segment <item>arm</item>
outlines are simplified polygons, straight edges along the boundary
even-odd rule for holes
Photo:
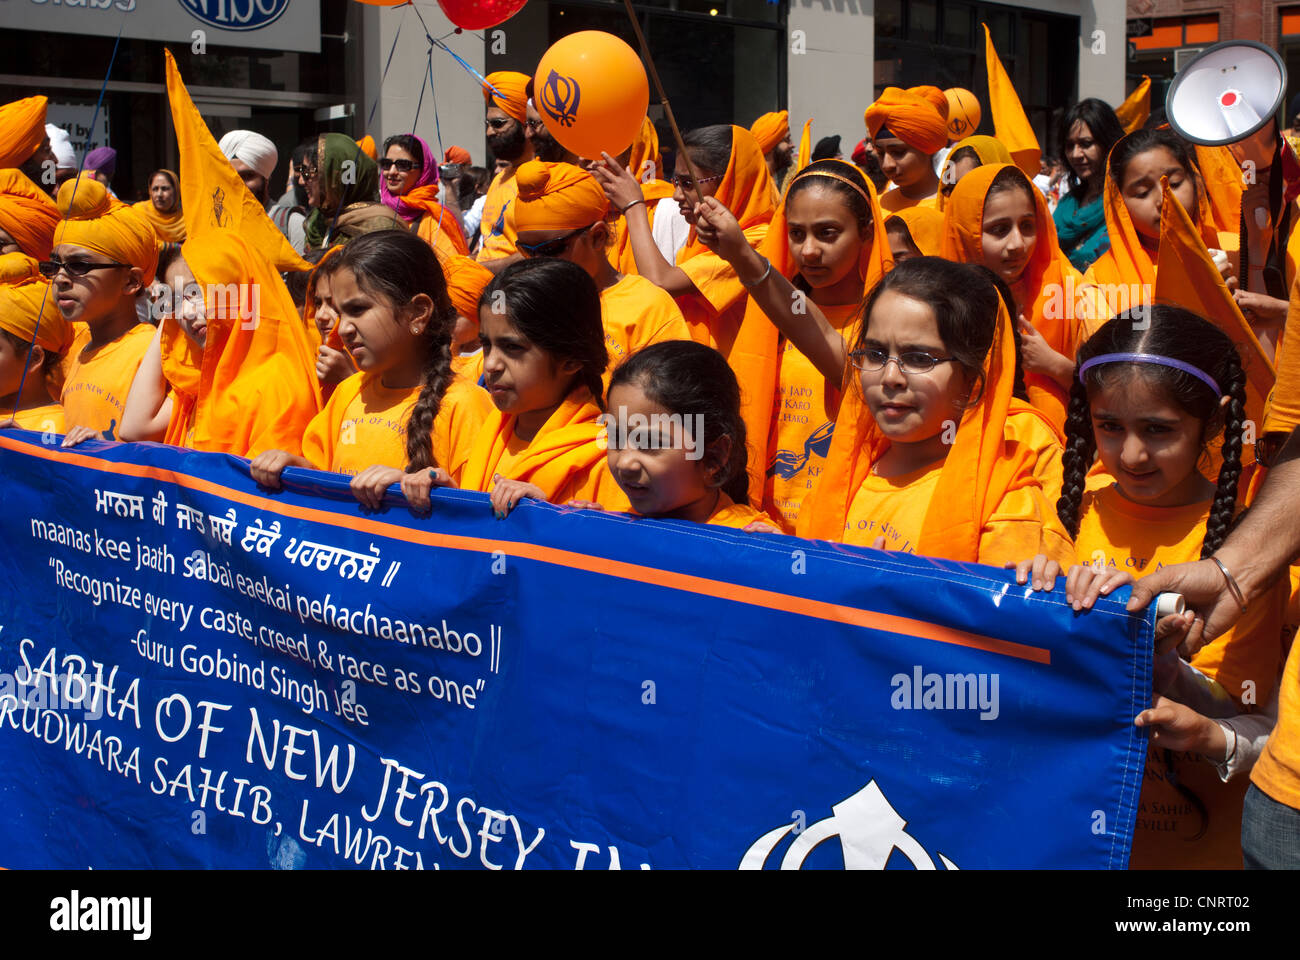
[[[666,260],[654,241],[644,198],[639,182],[608,154],[603,154],[603,162],[592,165],[591,172],[604,189],[611,203],[623,214],[627,224],[629,238],[638,272],[644,277],[676,297],[698,292],[688,275],[678,267]]]
[[[1300,430],[1293,431],[1267,477],[1255,502],[1215,555],[1233,575],[1248,604],[1261,597],[1300,551],[1300,512],[1294,509],[1295,492],[1300,486]],[[1161,591],[1182,593],[1188,606],[1196,611],[1198,616],[1184,636],[1177,637],[1193,650],[1223,634],[1241,616],[1241,610],[1218,566],[1209,559],[1165,567],[1145,576],[1135,584],[1127,609],[1132,612],[1144,609]]]
[[[125,442],[160,441],[165,437],[173,406],[162,371],[161,346],[162,325],[160,325],[142,359],[132,383],[124,406],[123,419],[119,435]]]
[[[815,303],[781,274],[769,268],[764,258],[746,241],[738,223],[729,211],[712,197],[706,197],[701,205],[699,237],[719,256],[731,264],[753,300],[776,326],[814,365],[830,384],[838,388],[843,382],[848,359],[848,347],[840,333],[830,324]]]

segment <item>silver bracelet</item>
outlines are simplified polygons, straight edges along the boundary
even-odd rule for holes
[[[1228,570],[1221,560],[1212,555],[1209,559],[1215,563],[1219,568],[1224,578],[1229,590],[1242,613],[1246,612],[1247,607],[1247,603],[1243,593],[1238,583]]]
[[[772,271],[772,264],[770,260],[765,257],[763,258],[766,264],[766,268],[763,274],[755,281],[751,283],[747,283],[742,279],[741,281],[742,285],[748,288],[755,288],[767,280]]]

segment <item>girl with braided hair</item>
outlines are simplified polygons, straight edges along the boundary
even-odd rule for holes
[[[486,286],[479,301],[479,339],[483,349],[483,379],[495,410],[491,411],[474,440],[463,468],[449,478],[436,471],[410,471],[402,480],[402,489],[412,507],[428,509],[430,487],[453,485],[490,494],[490,504],[497,519],[503,519],[525,498],[563,504],[575,499],[620,512],[631,507],[607,465],[603,421],[603,376],[608,360],[599,294],[588,272],[573,262],[547,257],[511,263]]]
[[[263,487],[279,488],[282,469],[291,465],[352,475],[351,491],[366,509],[378,509],[389,486],[400,481],[404,473],[439,469],[451,477],[464,465],[473,438],[491,411],[491,400],[480,387],[452,374],[450,346],[456,313],[448,297],[446,281],[432,248],[408,231],[390,230],[361,235],[331,258],[330,292],[339,317],[337,333],[359,370],[337,386],[325,408],[308,425],[302,439],[303,456],[272,449],[252,460],[251,474]]]
[[[1236,514],[1245,418],[1245,374],[1236,348],[1224,333],[1194,313],[1170,305],[1123,313],[1107,322],[1081,347],[1068,410],[1063,492],[1058,504],[1059,518],[1075,540],[1076,563],[1066,576],[1065,597],[1076,610],[1087,610],[1099,597],[1164,566],[1211,556],[1225,539]],[[1165,749],[1157,727],[1148,755],[1131,858],[1133,868],[1228,868],[1241,866],[1240,831],[1245,782],[1223,784],[1212,764],[1225,758]],[[1288,583],[1284,581],[1249,607],[1232,631],[1195,653],[1190,662],[1244,712],[1268,702],[1282,661],[1284,616]],[[1061,568],[1041,555],[1017,565],[1017,581],[1050,591]],[[1216,486],[1197,469],[1211,441],[1222,432],[1223,463]],[[1090,487],[1086,478],[1096,456],[1114,483]]]

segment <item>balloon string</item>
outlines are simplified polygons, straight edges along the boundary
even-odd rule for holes
[[[381,77],[381,92],[393,59],[403,23],[404,24],[406,8],[413,5],[409,3],[403,6],[403,15],[399,21],[392,46]],[[372,125],[380,98],[380,94],[377,94],[368,115],[366,126],[368,130]]]
[[[16,415],[20,408],[22,394],[30,367],[31,357],[36,344],[36,339],[39,334],[41,320],[53,286],[53,281],[47,285],[33,331],[31,345],[28,349],[18,389],[15,395],[12,414]],[[90,149],[91,138],[95,129],[107,85],[119,47],[125,19],[119,29],[110,58],[110,62],[101,86],[89,129],[82,158],[83,163]],[[80,183],[80,173],[76,176],[67,208],[72,209],[76,193]]]

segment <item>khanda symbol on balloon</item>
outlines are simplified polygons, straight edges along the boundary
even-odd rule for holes
[[[230,216],[225,207],[225,193],[221,187],[218,186],[214,188],[212,195],[212,216],[213,224],[218,227],[227,227],[230,221]]]
[[[542,106],[551,117],[563,127],[572,126],[577,118],[581,94],[581,88],[574,78],[561,76],[555,70],[551,70],[542,91]]]

